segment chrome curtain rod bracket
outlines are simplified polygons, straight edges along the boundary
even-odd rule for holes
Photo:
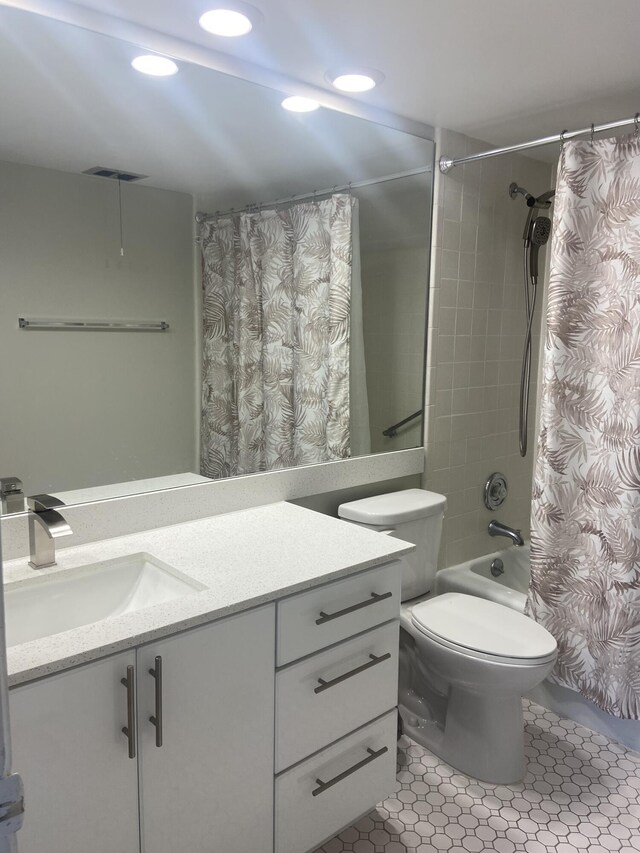
[[[454,167],[463,164],[477,161],[504,154],[521,151],[556,143],[563,143],[568,140],[581,136],[592,136],[593,134],[621,128],[633,125],[637,126],[637,113],[634,117],[599,125],[591,125],[586,128],[570,131],[564,131],[559,134],[543,137],[518,144],[489,150],[457,159],[441,157],[439,161],[439,168],[441,173],[446,174]]]
[[[133,322],[129,323],[116,321],[111,322],[82,320],[55,320],[27,319],[19,316],[18,323],[20,329],[38,331],[42,330],[83,331],[123,331],[164,332],[170,328],[170,324],[164,321],[156,322]]]

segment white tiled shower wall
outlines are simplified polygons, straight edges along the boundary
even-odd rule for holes
[[[534,331],[531,398],[528,455],[522,460],[518,448],[518,407],[520,374],[525,325],[522,247],[522,234],[528,210],[522,197],[510,199],[508,185],[514,180],[537,196],[552,186],[553,167],[520,155],[508,155],[464,165],[435,178],[427,368],[426,457],[425,488],[447,495],[448,503],[440,552],[440,566],[449,566],[510,545],[507,539],[492,539],[487,532],[488,522],[494,517],[528,535],[531,494],[539,337],[542,300],[539,294]],[[438,156],[461,157],[488,148],[487,144],[449,131],[438,131]],[[495,515],[483,507],[483,487],[487,476],[496,470],[505,473],[509,482],[509,495],[503,508]]]

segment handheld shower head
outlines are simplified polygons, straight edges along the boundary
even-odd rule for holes
[[[551,230],[551,220],[546,216],[538,216],[533,221],[531,231],[531,245],[538,247],[546,244],[550,236]]]
[[[529,208],[523,233],[524,249],[524,280],[526,319],[527,323],[521,375],[519,419],[519,443],[520,455],[524,457],[527,451],[527,431],[530,385],[532,345],[532,324],[535,310],[540,248],[548,242],[551,231],[551,220],[546,215],[537,215],[537,211],[550,209],[555,192],[552,188],[536,198],[514,182],[509,187],[509,195],[513,200],[519,194],[523,195]]]
[[[511,198],[515,198],[517,194],[521,194],[525,197],[529,210],[523,233],[523,240],[527,249],[532,246],[532,236],[535,224],[539,220],[543,220],[550,221],[545,217],[537,217],[534,211],[541,210],[548,210],[551,206],[552,200],[555,195],[555,189],[549,190],[537,197],[533,196],[521,187],[514,183],[509,186],[509,193]],[[550,222],[548,231],[545,240],[537,245],[544,245],[548,238],[550,230]],[[538,227],[542,229],[548,226],[541,225]],[[543,233],[541,230],[539,236]]]
[[[533,281],[537,281],[538,275],[538,260],[540,247],[545,245],[549,239],[551,231],[551,220],[545,216],[536,216],[531,222],[529,232],[530,260],[530,274]]]

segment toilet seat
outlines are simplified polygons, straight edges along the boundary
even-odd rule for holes
[[[447,593],[416,604],[411,611],[411,622],[415,629],[438,644],[468,656],[512,665],[529,666],[544,664],[554,659],[557,649],[555,640],[544,628],[525,615],[499,604],[473,596],[457,593]]]

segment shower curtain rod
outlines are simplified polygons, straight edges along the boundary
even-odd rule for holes
[[[635,124],[636,133],[640,132],[639,123],[640,113],[636,113],[634,117],[598,125],[592,125],[586,128],[572,131],[566,130],[559,134],[543,137],[519,144],[484,151],[461,158],[451,158],[441,157],[439,161],[440,171],[445,174],[458,165],[477,161],[496,156],[565,141],[580,136],[588,135],[616,129]]]
[[[377,178],[333,186],[329,188],[300,194],[266,203],[254,203],[238,209],[233,208],[223,211],[217,211],[213,215],[202,212],[196,213],[195,219],[198,224],[234,214],[252,211],[256,212],[261,210],[274,208],[280,205],[292,203],[306,199],[312,199],[319,196],[329,195],[335,192],[350,190],[426,173],[432,171],[431,165],[415,169],[391,174]]]

